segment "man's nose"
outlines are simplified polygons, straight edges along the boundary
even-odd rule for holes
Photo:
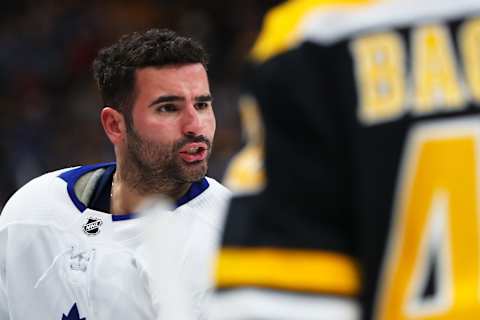
[[[200,134],[201,126],[201,121],[199,113],[195,108],[193,105],[189,105],[186,109],[185,107],[182,118],[182,128],[183,134],[188,135],[196,135]]]

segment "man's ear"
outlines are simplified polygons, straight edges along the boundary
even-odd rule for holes
[[[112,144],[116,145],[123,142],[126,135],[126,126],[125,119],[123,114],[111,107],[104,107],[101,112],[101,122],[104,130],[107,136],[112,143]]]

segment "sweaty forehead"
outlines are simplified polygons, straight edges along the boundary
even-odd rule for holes
[[[156,96],[165,94],[169,94],[185,96],[205,95],[210,93],[207,73],[203,65],[199,63],[193,64],[169,65],[161,67],[148,67],[136,70],[136,89],[137,97],[144,96]]]

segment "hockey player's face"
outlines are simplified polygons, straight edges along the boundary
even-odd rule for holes
[[[128,159],[143,181],[138,181],[155,192],[155,186],[170,182],[179,183],[194,182],[205,176],[208,166],[207,161],[210,155],[216,123],[212,107],[208,79],[204,67],[200,64],[186,64],[158,68],[148,67],[137,71],[136,78],[135,100],[132,110],[132,123],[128,128],[126,136]]]

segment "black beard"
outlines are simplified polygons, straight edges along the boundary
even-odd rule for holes
[[[207,162],[210,155],[211,147],[210,141],[205,136],[186,136],[178,141],[171,147],[152,142],[141,138],[132,126],[132,128],[127,129],[127,150],[125,162],[123,165],[125,169],[122,174],[122,178],[128,185],[139,193],[144,195],[149,194],[165,194],[171,196],[175,195],[177,190],[186,184],[200,180],[205,176],[208,168]],[[178,151],[185,145],[192,142],[203,142],[207,144],[208,150],[208,155],[201,165],[195,164],[196,168],[190,168],[178,158]]]

